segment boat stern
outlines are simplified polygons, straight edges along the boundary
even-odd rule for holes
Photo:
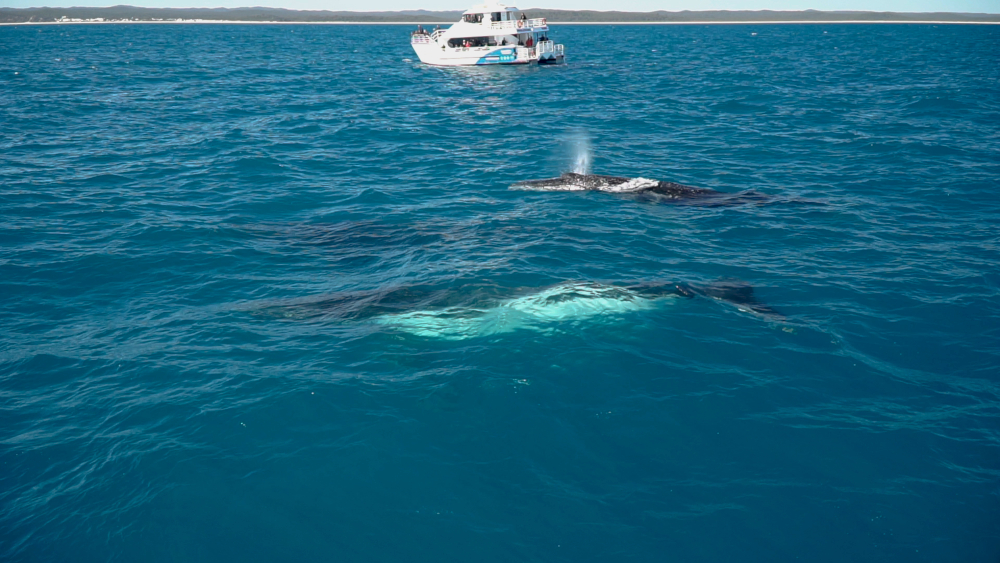
[[[536,55],[538,64],[559,64],[565,62],[565,52],[563,44],[556,44],[551,41],[540,41],[536,47]]]

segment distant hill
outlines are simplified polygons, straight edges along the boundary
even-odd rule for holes
[[[774,11],[770,10],[748,11],[682,11],[626,12],[610,11],[606,12],[535,9],[529,11],[532,17],[543,17],[560,22],[739,22],[780,21],[794,22],[799,21],[931,21],[970,22],[1000,22],[1000,14],[944,13],[939,12],[933,13],[872,12],[856,11]]]
[[[111,7],[29,8],[18,9],[0,7],[0,23],[54,22],[64,18],[70,19],[128,21],[201,20],[259,22],[392,22],[457,21],[462,12],[428,12],[424,11],[388,12],[306,11],[261,7],[245,8],[148,8],[129,6],[115,6]]]
[[[114,6],[98,8],[79,7],[65,8],[0,8],[0,23],[54,22],[61,20],[144,21],[198,20],[260,22],[345,22],[368,23],[401,22],[449,23],[457,20],[462,12],[414,10],[390,12],[307,11],[260,7],[248,8],[147,8],[128,6]],[[527,13],[532,17],[544,17],[553,22],[577,23],[596,22],[697,22],[822,21],[897,21],[1000,22],[1000,14],[952,13],[913,13],[845,11],[683,11],[679,12],[657,11],[652,12],[582,11],[539,9],[527,9]]]

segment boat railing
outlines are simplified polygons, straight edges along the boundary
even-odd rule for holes
[[[431,43],[431,36],[425,33],[416,33],[411,36],[411,44],[426,44]]]
[[[517,60],[520,61],[530,61],[536,59],[536,51],[534,47],[529,47],[519,46],[516,48]]]
[[[512,20],[491,22],[490,26],[490,30],[496,32],[502,32],[507,31],[515,33],[525,31],[529,31],[536,28],[544,28],[548,26],[545,18],[533,18],[535,19],[517,20]]]
[[[555,44],[549,40],[541,41],[537,44],[537,51],[539,59],[548,59],[547,54],[557,58],[564,57],[564,46],[561,44]]]
[[[437,42],[438,40],[447,30],[443,29],[438,29],[433,32],[430,36],[433,41]]]

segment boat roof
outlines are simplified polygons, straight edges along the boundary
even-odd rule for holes
[[[497,12],[514,11],[518,11],[517,7],[507,6],[504,4],[496,2],[491,2],[474,6],[462,14],[479,14]]]

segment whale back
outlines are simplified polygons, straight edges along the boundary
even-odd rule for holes
[[[512,188],[541,191],[597,191],[627,195],[644,195],[651,194],[673,200],[703,198],[707,196],[725,195],[714,190],[689,186],[672,182],[666,182],[640,177],[634,178],[593,174],[584,174],[573,172],[566,172],[555,178],[523,181],[512,184]]]
[[[672,182],[665,182],[661,181],[650,187],[643,191],[645,191],[674,198],[693,198],[717,195],[723,195],[719,192],[714,190],[689,186]]]

